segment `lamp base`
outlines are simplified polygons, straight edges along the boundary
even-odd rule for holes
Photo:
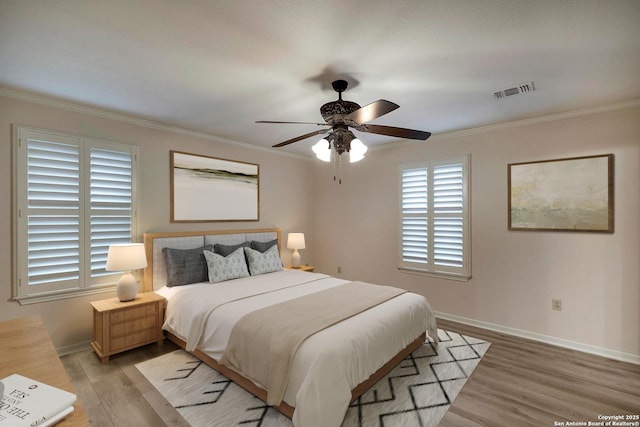
[[[297,269],[298,268],[300,267],[300,255],[297,249],[295,249],[292,255],[292,267]]]
[[[116,286],[116,294],[118,298],[121,302],[133,300],[136,296],[138,292],[138,285],[136,280],[134,276],[129,272],[122,275],[118,282]]]

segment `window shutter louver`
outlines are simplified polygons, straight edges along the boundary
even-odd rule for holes
[[[33,285],[50,282],[73,281],[79,279],[79,258],[80,254],[79,241],[79,216],[28,215],[28,284]]]
[[[400,268],[439,274],[469,277],[468,246],[468,201],[466,200],[467,158],[460,158],[456,160],[433,161],[401,167],[401,245]]]

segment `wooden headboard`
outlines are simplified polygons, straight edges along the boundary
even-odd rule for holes
[[[166,247],[180,249],[191,249],[201,247],[207,244],[218,244],[233,245],[253,240],[264,242],[278,238],[278,248],[282,250],[281,237],[281,232],[279,228],[263,228],[261,229],[221,230],[205,231],[144,233],[144,243],[148,265],[144,270],[143,291],[148,292],[159,289],[166,284],[166,273],[162,249]]]

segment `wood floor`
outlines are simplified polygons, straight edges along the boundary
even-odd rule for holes
[[[441,422],[440,426],[553,426],[557,423],[570,421],[599,422],[598,415],[640,414],[640,366],[588,354],[439,319],[438,327],[487,340],[493,343]]]
[[[190,426],[181,416],[145,378],[135,367],[135,364],[178,349],[175,344],[165,340],[162,346],[152,344],[111,357],[107,364],[101,364],[99,359],[91,349],[60,357],[78,394],[78,398],[86,413],[92,427],[135,427]]]
[[[612,360],[439,319],[438,327],[486,340],[492,343],[487,353],[441,422],[440,426],[464,427],[469,426],[559,426],[561,422],[573,421],[596,422],[599,415],[640,415],[640,366]],[[84,409],[93,427],[189,426],[182,418],[134,367],[137,363],[178,348],[166,340],[160,348],[154,344],[112,357],[108,364],[102,366],[94,353],[88,350],[62,357],[63,363],[73,381]]]

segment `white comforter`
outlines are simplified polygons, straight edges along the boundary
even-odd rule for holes
[[[294,426],[315,427],[340,426],[351,398],[351,390],[362,382],[426,330],[430,337],[437,337],[436,323],[428,302],[424,297],[411,293],[406,293],[313,335],[302,344],[294,358],[284,401],[295,407],[293,422]],[[348,282],[322,274],[290,270],[277,272],[214,284],[205,283],[163,289],[156,291],[168,299],[164,329],[187,342],[187,350],[197,348],[219,361],[225,349],[235,322],[250,311]]]

